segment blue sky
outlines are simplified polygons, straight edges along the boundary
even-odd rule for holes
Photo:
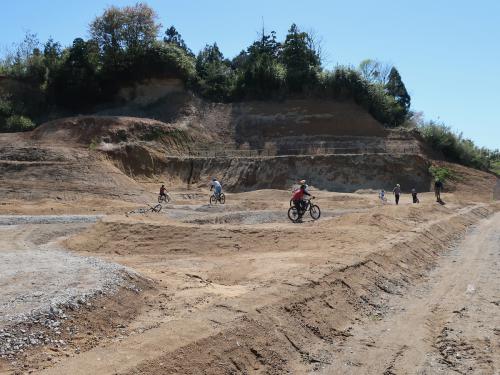
[[[176,0],[151,0],[146,2],[157,11],[164,26],[175,25],[191,49],[198,51],[207,43],[217,42],[225,56],[232,57],[252,42],[264,23],[267,30],[275,30],[280,38],[284,36],[291,23],[296,22],[304,31],[313,30],[323,41],[327,67],[343,64],[358,65],[364,58],[373,58],[393,64],[398,68],[412,98],[412,109],[425,112],[426,118],[440,120],[475,141],[478,145],[500,149],[499,91],[500,85],[500,1],[426,0],[414,1],[404,0],[354,1],[240,0]],[[42,42],[51,37],[68,46],[75,37],[88,35],[88,23],[108,5],[131,5],[136,1],[98,0],[49,0],[3,1],[0,7],[0,47],[2,51],[21,39],[27,30],[37,33]]]

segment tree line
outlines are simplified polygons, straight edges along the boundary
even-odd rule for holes
[[[45,119],[48,113],[69,113],[90,111],[98,104],[112,100],[120,88],[151,78],[177,78],[182,80],[188,89],[208,100],[219,102],[277,99],[308,96],[355,100],[386,126],[394,127],[403,124],[410,112],[410,97],[396,68],[391,66],[384,81],[373,71],[365,75],[362,70],[349,67],[338,67],[331,71],[323,68],[318,43],[310,34],[301,30],[296,24],[292,24],[284,40],[279,41],[274,31],[267,33],[263,29],[257,40],[232,59],[226,58],[216,43],[208,44],[196,54],[187,46],[180,33],[172,26],[160,35],[161,25],[155,11],[146,4],[140,3],[133,6],[107,8],[89,24],[90,39],[76,38],[71,46],[65,47],[51,38],[42,45],[34,34],[27,34],[23,42],[0,63],[0,79],[4,77],[0,94],[0,130],[21,130]],[[377,69],[376,63],[370,67]]]
[[[188,89],[207,100],[217,102],[229,102],[249,100],[280,100],[288,98],[330,98],[340,100],[354,100],[386,127],[395,127],[415,123],[414,114],[411,110],[411,98],[396,67],[370,59],[362,61],[358,67],[338,66],[330,71],[322,66],[321,45],[313,35],[292,24],[283,40],[278,40],[276,33],[263,30],[255,41],[233,58],[225,57],[216,43],[208,44],[196,54],[189,48],[176,28],[170,25],[162,34],[158,14],[146,4],[139,3],[133,6],[107,8],[89,24],[89,38],[76,38],[70,46],[65,47],[51,39],[42,44],[33,33],[28,33],[16,49],[0,61],[0,131],[21,131],[30,129],[49,118],[92,111],[97,105],[112,101],[121,88],[152,78],[176,78],[182,80]],[[418,127],[425,140],[453,160],[484,168],[489,162],[484,149],[479,149],[470,141],[461,138],[444,125],[429,123]]]

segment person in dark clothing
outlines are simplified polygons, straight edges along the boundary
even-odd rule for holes
[[[165,197],[166,199],[166,189],[164,185],[163,184],[160,188],[160,194],[159,192],[160,197]]]
[[[398,205],[401,191],[400,184],[397,184],[393,190],[393,193],[395,197],[395,201],[396,205]]]
[[[419,203],[419,199],[418,199],[416,190],[414,187],[411,192],[412,197],[414,205],[415,203]]]
[[[441,200],[440,194],[443,188],[443,183],[438,179],[436,179],[435,182],[434,187],[436,199],[436,202],[440,202]]]

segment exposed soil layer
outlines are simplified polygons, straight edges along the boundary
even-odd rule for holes
[[[431,177],[428,172],[429,162],[420,156],[412,155],[373,155],[333,155],[295,156],[260,158],[187,158],[168,157],[163,163],[157,162],[156,169],[169,180],[197,186],[207,185],[211,176],[217,176],[230,191],[245,191],[264,188],[285,189],[293,185],[299,176],[306,179],[308,183],[318,188],[333,191],[353,192],[360,189],[382,189],[391,190],[395,180],[402,185],[407,192],[414,188],[420,191],[428,191],[431,184]]]

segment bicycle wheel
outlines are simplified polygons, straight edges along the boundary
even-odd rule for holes
[[[171,198],[169,194],[166,194],[165,199],[165,203],[169,203],[171,200]]]
[[[153,207],[152,206],[152,210],[153,212],[157,212],[157,213],[161,211],[162,207],[162,206],[160,203],[158,204]]]
[[[319,206],[315,205],[311,205],[309,211],[311,216],[313,220],[316,220],[320,218],[321,212]]]
[[[221,204],[225,204],[225,197],[224,193],[221,193],[219,197],[219,200]]]
[[[210,205],[213,205],[217,203],[217,198],[213,195],[211,196],[210,197]]]
[[[299,216],[298,212],[296,208],[297,207],[290,207],[288,211],[288,217],[292,222],[296,222],[298,220]]]

